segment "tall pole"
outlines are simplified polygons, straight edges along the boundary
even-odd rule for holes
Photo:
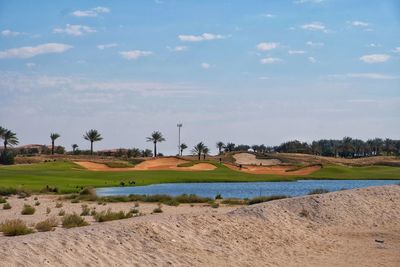
[[[178,155],[180,155],[180,150],[181,152],[180,148],[181,142],[181,128],[183,125],[182,123],[178,123],[177,125],[178,129]]]

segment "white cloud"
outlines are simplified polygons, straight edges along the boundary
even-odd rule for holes
[[[210,64],[204,62],[202,63],[201,64],[201,68],[205,69],[209,69],[211,67]]]
[[[264,14],[263,14],[260,16],[267,18],[272,18],[276,17],[276,15],[268,13]]]
[[[305,30],[316,31],[320,31],[327,32],[327,30],[324,24],[320,22],[314,22],[306,24],[305,24],[300,27]]]
[[[279,43],[273,42],[261,42],[263,43],[259,43],[256,47],[258,50],[263,51],[267,51],[277,48],[279,45]]]
[[[14,37],[22,34],[23,33],[13,31],[8,29],[4,30],[1,32],[2,36],[9,37]]]
[[[104,13],[109,13],[110,11],[110,9],[106,7],[102,7],[101,6],[87,10],[81,11],[83,10],[77,10],[72,13],[73,16],[80,17],[97,17],[99,14]]]
[[[271,78],[266,76],[262,76],[257,78],[260,80],[268,80]]]
[[[292,55],[299,54],[305,54],[305,51],[301,50],[290,50],[289,49],[288,54]]]
[[[103,44],[97,45],[97,48],[101,50],[102,50],[109,48],[116,47],[119,45],[115,43],[110,43],[108,44]]]
[[[369,23],[361,21],[353,21],[349,22],[352,26],[359,27],[366,27],[370,25]]]
[[[315,47],[320,47],[324,46],[324,43],[322,42],[315,42],[309,41],[306,43],[308,46]]]
[[[133,50],[129,51],[123,51],[118,53],[124,58],[130,60],[135,60],[141,57],[149,56],[153,54],[153,52],[151,51],[136,50]]]
[[[400,47],[396,47],[396,48],[391,51],[395,53],[400,53]]]
[[[36,64],[31,62],[25,64],[27,68],[32,68],[36,66]]]
[[[296,4],[301,4],[310,3],[317,4],[325,2],[327,0],[297,0],[293,2]]]
[[[225,39],[229,37],[229,36],[222,35],[218,34],[206,33],[204,33],[200,35],[178,35],[178,37],[181,41],[192,42],[208,41],[221,39]]]
[[[32,47],[26,46],[28,47],[23,47],[10,49],[2,51],[0,51],[0,58],[30,58],[39,55],[43,54],[56,53],[62,53],[72,48],[72,46],[70,45],[58,43],[47,43],[45,44],[44,44]]]
[[[308,57],[308,61],[311,63],[316,63],[317,62],[315,58],[313,57]]]
[[[360,57],[360,60],[366,63],[380,63],[385,62],[390,59],[390,56],[386,54],[371,54],[369,55],[365,55]]]
[[[70,35],[77,36],[81,36],[87,33],[91,33],[96,32],[96,30],[88,26],[80,25],[76,25],[66,24],[66,27],[64,28],[56,28],[52,31],[55,33],[64,33]]]
[[[282,59],[278,58],[268,57],[269,58],[264,58],[260,60],[260,63],[263,64],[273,64],[282,62]]]
[[[171,51],[176,52],[180,52],[185,51],[189,48],[186,46],[177,46],[173,47],[166,47]]]
[[[399,76],[396,76],[379,73],[347,73],[345,74],[339,74],[329,75],[328,77],[332,78],[341,79],[351,78],[356,79],[364,79],[383,80],[390,80],[399,79]]]
[[[373,48],[380,47],[383,45],[375,43],[371,43],[366,46],[368,47],[372,47]]]

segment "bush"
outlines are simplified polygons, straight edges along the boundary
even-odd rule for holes
[[[162,208],[161,204],[158,204],[158,207],[154,209],[153,208],[153,213],[162,213],[163,211],[162,212]]]
[[[233,205],[244,205],[248,204],[246,200],[235,198],[227,198],[229,199],[225,199],[221,201],[222,204]]]
[[[65,211],[62,209],[61,209],[58,214],[58,216],[64,216],[65,215]]]
[[[58,193],[59,191],[57,187],[49,187],[47,184],[45,188],[44,186],[44,188],[40,190],[40,193]]]
[[[330,192],[329,191],[329,190],[321,188],[316,188],[318,189],[314,189],[309,192],[308,195],[321,194]]]
[[[5,198],[1,196],[0,197],[0,204],[5,203],[7,202]]]
[[[218,208],[219,207],[219,203],[214,203],[216,202],[212,203],[211,202],[211,207],[214,208]]]
[[[65,228],[69,228],[80,227],[89,225],[83,218],[75,213],[71,214],[64,215],[63,219],[62,217],[62,226]]]
[[[4,232],[2,233],[7,236],[11,236],[24,235],[32,233],[33,231],[32,229],[27,227],[25,223],[21,220],[20,219],[16,219],[14,220],[7,220],[1,224],[0,225],[0,232]]]
[[[0,195],[3,196],[7,196],[12,195],[17,193],[17,190],[14,188],[12,188],[0,187]]]
[[[51,210],[48,206],[46,209],[46,214],[50,214]]]
[[[74,198],[76,199],[72,199],[71,202],[72,203],[79,203],[80,201],[81,200]]]
[[[37,206],[41,205],[40,204],[39,200],[38,202],[37,200],[34,205]]]
[[[88,206],[89,205],[84,204],[80,207],[82,208],[82,212],[81,212],[80,216],[89,216],[90,214],[90,210]]]
[[[138,214],[139,212],[139,210],[135,208],[132,208],[130,212],[133,214]]]
[[[188,194],[184,194],[177,196],[175,199],[180,203],[206,203],[210,201],[211,199],[209,198],[201,197],[194,194],[186,195]]]
[[[22,198],[26,198],[31,196],[31,192],[27,190],[23,189],[18,189],[17,188],[16,193],[20,199]]]
[[[58,220],[55,218],[49,218],[41,222],[38,222],[35,226],[35,227],[39,232],[43,232],[55,230],[54,229],[57,225],[58,227]]]
[[[180,203],[176,200],[174,199],[169,200],[162,203],[169,206],[179,206]]]
[[[11,205],[9,203],[5,203],[3,206],[3,208],[4,210],[11,209]]]
[[[301,217],[305,217],[308,218],[310,214],[309,215],[309,211],[303,208],[300,212],[299,214]]]
[[[25,204],[21,212],[22,215],[31,215],[35,213],[36,209],[30,205]]]
[[[216,201],[218,199],[223,199],[221,194],[217,194],[215,197]]]
[[[55,208],[62,208],[63,206],[64,205],[60,202],[57,202]]]
[[[248,201],[249,206],[250,205],[266,202],[274,200],[283,199],[288,197],[289,196],[281,195],[275,195],[271,196],[262,196],[253,198]]]
[[[124,213],[123,211],[116,212],[112,212],[111,209],[106,210],[108,211],[103,211],[94,215],[94,219],[98,222],[104,222],[108,221],[124,219],[133,217],[131,212]]]
[[[11,165],[15,163],[15,155],[13,153],[9,152],[4,152],[4,150],[1,154],[0,152],[0,164],[9,165]]]

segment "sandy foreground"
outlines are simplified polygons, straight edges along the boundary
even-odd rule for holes
[[[84,227],[67,229],[58,227],[54,232],[36,233],[24,236],[10,237],[0,236],[0,266],[208,266],[400,266],[400,185],[388,186],[349,190],[324,194],[280,200],[244,207],[219,206],[216,210],[204,204],[173,207],[163,206],[164,214],[149,214],[156,205],[140,203],[139,210],[147,215],[128,219],[103,223],[94,223],[90,217],[85,217],[92,225]],[[0,221],[12,218],[21,218],[31,224],[50,216],[56,216],[60,208],[55,208],[56,198],[52,196],[38,196],[40,203],[34,215],[20,215],[23,203],[35,203],[33,196],[25,200],[13,197],[8,200],[13,206],[11,210],[0,210]],[[104,206],[90,203],[89,207],[95,206],[98,211],[109,208],[116,210],[129,210],[134,203],[115,203]],[[81,210],[81,203],[74,204],[65,201],[62,208],[68,213]],[[50,215],[46,214],[46,207],[51,207]]]

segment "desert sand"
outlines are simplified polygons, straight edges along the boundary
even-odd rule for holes
[[[277,165],[281,163],[281,161],[277,159],[258,159],[257,160],[256,155],[248,153],[238,153],[233,155],[234,159],[236,160],[236,164],[249,165],[255,165],[270,166]]]
[[[208,163],[199,163],[189,167],[178,167],[179,164],[188,163],[188,161],[173,157],[165,157],[163,158],[149,159],[140,163],[133,167],[125,168],[111,168],[106,165],[101,163],[97,163],[86,161],[76,161],[75,163],[89,170],[94,171],[118,171],[141,170],[169,170],[192,171],[202,171],[213,170],[217,167]]]
[[[234,207],[222,206],[216,209],[202,205],[171,207],[163,206],[165,213],[103,223],[93,223],[89,226],[70,229],[57,228],[54,232],[36,233],[24,236],[10,237],[0,236],[0,266],[196,266],[400,266],[400,185],[389,186],[358,189],[280,200],[244,207]],[[21,210],[17,205],[18,201],[22,207],[24,200],[11,198],[10,203],[15,206],[15,210],[0,210],[1,220],[12,217],[21,217],[28,222],[29,215],[9,214]],[[133,203],[114,203],[105,205],[116,210],[130,207]],[[55,199],[38,196],[44,208],[48,203],[55,204]],[[72,206],[79,210],[80,204],[63,203],[66,209]],[[155,205],[146,208],[144,204],[140,204],[139,209],[150,210]],[[45,216],[42,209],[37,212]]]

